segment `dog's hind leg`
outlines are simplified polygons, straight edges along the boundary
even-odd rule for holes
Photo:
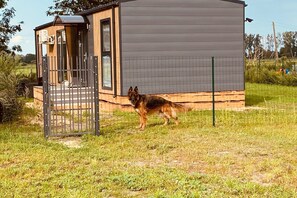
[[[165,121],[163,125],[168,125],[169,119],[171,117],[165,116],[167,115],[163,112],[161,111],[159,112],[160,118],[161,116],[164,120]]]
[[[176,125],[180,124],[179,123],[177,115],[174,109],[174,108],[171,107],[171,116],[174,120]]]
[[[176,125],[180,124],[179,123],[177,115],[175,110],[173,110],[175,109],[171,107],[165,114],[164,112],[165,116],[166,114],[169,119],[172,118],[173,118]]]
[[[172,117],[174,120],[176,125],[178,125],[179,124],[178,117]]]

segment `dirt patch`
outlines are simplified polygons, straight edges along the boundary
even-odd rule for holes
[[[34,124],[41,126],[43,126],[44,123],[43,118],[41,114],[38,114],[38,115],[32,118],[31,118],[30,122],[32,125],[36,125]]]
[[[267,186],[265,187],[269,186],[272,186],[272,183],[270,183],[266,180],[268,180],[266,176],[263,174],[257,173],[259,174],[254,174],[252,177],[252,182],[256,183],[262,186]]]
[[[81,137],[68,137],[66,138],[55,138],[50,140],[50,141],[61,144],[69,148],[82,148],[82,142]]]
[[[30,124],[35,125],[35,124],[38,125],[43,126],[44,122],[43,124],[44,121],[43,118],[43,112],[41,108],[39,108],[35,105],[34,104],[33,102],[27,102],[26,104],[25,102],[25,107],[28,108],[32,109],[36,109],[38,113],[37,114],[36,116],[32,117],[30,117]]]
[[[254,107],[250,106],[246,106],[248,107],[236,108],[225,109],[227,110],[241,112],[247,111],[258,110],[266,110],[267,108],[252,106]]]

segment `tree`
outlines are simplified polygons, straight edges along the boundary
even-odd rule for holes
[[[16,10],[12,7],[13,8],[5,8],[7,5],[7,1],[9,0],[0,0],[0,51],[4,51],[9,53],[12,51],[16,51],[20,52],[21,51],[21,47],[18,45],[13,46],[12,49],[9,49],[8,45],[10,40],[12,37],[14,35],[22,30],[21,27],[22,22],[16,25],[12,25],[11,22],[11,20],[15,15]]]
[[[22,57],[22,62],[29,64],[34,62],[36,59],[36,55],[34,54],[26,54],[26,55]]]
[[[252,58],[257,59],[262,55],[263,50],[263,46],[261,42],[262,37],[258,34],[257,35],[251,34],[245,34],[245,48],[248,54],[247,54],[250,59]]]
[[[266,38],[267,50],[269,51],[273,51],[274,49],[274,38],[272,34],[268,34]]]
[[[85,10],[104,4],[111,2],[113,1],[111,0],[54,0],[54,6],[50,6],[48,12],[47,10],[47,15],[57,15],[74,14],[79,12]]]
[[[260,58],[262,55],[263,50],[263,46],[261,42],[262,37],[258,34],[256,36],[255,34],[253,46],[254,50],[254,59],[260,59]]]
[[[274,38],[273,34],[268,34],[266,37],[266,48],[263,52],[263,58],[268,59],[272,58],[274,55]]]
[[[255,35],[251,34],[245,34],[245,48],[247,52],[247,57],[251,58],[253,55],[253,46]]]
[[[283,42],[283,47],[281,49],[281,54],[282,56],[293,57],[297,52],[297,40],[296,42],[297,36],[297,32],[289,31],[291,32],[285,32],[282,34]]]

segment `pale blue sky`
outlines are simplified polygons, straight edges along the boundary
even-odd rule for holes
[[[11,40],[10,45],[14,45],[17,44],[21,46],[23,50],[22,54],[32,53],[35,54],[34,28],[45,23],[49,22],[53,20],[53,16],[46,16],[46,12],[49,6],[53,5],[53,0],[9,0],[8,7],[14,7],[16,10],[16,15],[13,20],[14,24],[24,20],[24,24],[22,26],[22,31],[16,34],[16,36]]]
[[[265,36],[272,33],[272,21],[275,21],[276,27],[277,32],[293,31],[297,31],[297,0],[246,0],[245,3],[249,5],[246,8],[246,16],[255,20],[251,23],[246,23],[246,33],[251,33],[255,34],[258,33]],[[16,8],[16,17],[14,18],[14,22],[24,21],[23,30],[19,33],[11,40],[11,44],[20,44],[23,50],[22,54],[35,53],[34,44],[34,33],[33,29],[37,26],[52,21],[53,17],[46,16],[46,12],[49,6],[53,4],[53,0],[10,0],[8,6]]]
[[[249,33],[254,33],[254,34],[258,33],[262,35],[272,34],[272,21],[274,21],[276,26],[276,32],[297,31],[297,0],[246,0],[247,7],[246,8],[246,17],[254,19],[253,23],[246,23],[246,32]]]

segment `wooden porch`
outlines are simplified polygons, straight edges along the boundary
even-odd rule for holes
[[[160,96],[171,101],[182,104],[195,110],[208,110],[212,109],[212,92],[200,92],[198,93],[193,93],[171,94],[157,94]],[[223,92],[216,92],[215,95],[216,105],[216,109],[228,109],[241,108],[245,107],[245,91],[225,91]],[[67,108],[68,104],[67,103],[67,97],[75,97],[77,98],[72,98],[71,102],[79,101],[80,105],[76,107],[84,108],[82,107],[89,104],[90,98],[87,98],[88,88],[81,89],[71,88],[65,89],[66,93],[62,96],[58,91],[54,93],[57,95],[52,97],[57,99],[52,101],[56,108]],[[115,97],[111,94],[99,93],[99,106],[100,110],[107,111],[113,111],[117,110],[128,111],[134,111],[129,101],[126,96],[119,96]],[[43,102],[43,90],[41,86],[35,86],[34,89],[34,103],[39,106],[42,106]],[[65,103],[61,104],[60,96],[64,98]]]

